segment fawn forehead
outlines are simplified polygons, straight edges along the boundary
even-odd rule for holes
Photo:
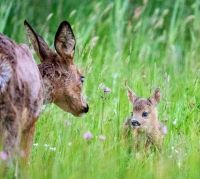
[[[146,110],[146,109],[150,109],[152,105],[151,101],[149,99],[139,98],[135,101],[133,108],[134,111],[138,112]]]

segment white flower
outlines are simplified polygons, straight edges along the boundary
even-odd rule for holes
[[[178,124],[177,123],[177,119],[174,119],[172,123],[174,125]]]
[[[54,151],[56,151],[56,147],[50,147],[49,150]]]
[[[33,146],[36,147],[40,144],[37,143],[34,143]]]
[[[104,141],[106,140],[106,136],[102,135],[99,135],[99,140]]]
[[[44,144],[44,148],[45,147],[47,148],[51,146],[48,144]]]

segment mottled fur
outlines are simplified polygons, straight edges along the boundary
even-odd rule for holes
[[[39,116],[43,104],[53,102],[64,110],[77,116],[88,111],[88,106],[81,94],[83,78],[81,74],[74,64],[73,61],[75,45],[75,39],[73,32],[69,23],[65,21],[61,23],[55,37],[55,50],[50,49],[43,39],[33,30],[29,24],[25,21],[25,26],[30,40],[42,63],[37,66],[27,45],[19,45],[0,33],[0,143],[3,147],[3,150],[7,152],[11,159],[14,153],[16,153],[27,159],[32,142],[35,128],[35,123]]]
[[[126,120],[124,127],[124,134],[126,138],[131,134],[132,139],[134,147],[138,148],[141,147],[155,146],[159,148],[161,147],[165,133],[166,133],[166,128],[158,119],[157,109],[156,106],[157,104],[160,100],[160,93],[159,89],[155,90],[154,94],[149,98],[147,99],[137,97],[129,88],[128,90],[128,97],[133,106],[132,116]]]

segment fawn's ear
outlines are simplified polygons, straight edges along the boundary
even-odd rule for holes
[[[35,51],[39,57],[41,61],[42,62],[43,62],[49,59],[50,58],[48,58],[51,52],[50,48],[48,46],[41,36],[37,35],[37,34],[25,19],[24,23],[25,29],[26,29],[28,38],[33,46]]]
[[[152,96],[151,95],[150,99],[153,105],[154,104],[155,105],[159,103],[160,101],[161,95],[160,90],[158,87],[154,92]]]
[[[128,98],[131,103],[134,104],[138,97],[136,95],[128,86],[127,92]]]
[[[55,36],[55,40],[54,42],[55,48],[58,54],[61,56],[70,63],[71,61],[72,63],[73,59],[75,48],[76,42],[75,37],[73,33],[72,29],[70,25],[67,21],[63,21],[60,25]]]

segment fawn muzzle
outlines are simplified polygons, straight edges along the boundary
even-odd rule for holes
[[[141,124],[136,120],[132,120],[131,123],[133,127],[140,126]]]

